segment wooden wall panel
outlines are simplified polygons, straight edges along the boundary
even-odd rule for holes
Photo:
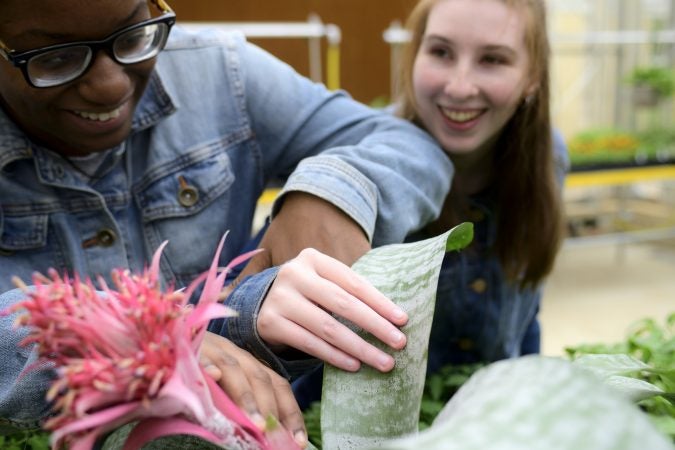
[[[380,96],[389,94],[390,78],[390,59],[389,46],[382,40],[382,33],[394,19],[403,21],[417,0],[171,0],[170,4],[176,12],[179,20],[192,21],[305,21],[310,13],[317,13],[324,23],[332,23],[340,27],[342,33],[340,85],[359,100],[367,103]],[[306,41],[291,39],[257,39],[252,41],[294,66],[301,73],[308,76],[308,46]],[[325,58],[325,48],[322,53]]]

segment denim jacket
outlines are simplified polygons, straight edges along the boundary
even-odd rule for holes
[[[161,243],[168,240],[160,265],[165,286],[183,287],[208,268],[220,238],[229,231],[221,259],[223,264],[236,257],[249,239],[256,201],[271,179],[289,178],[282,192],[305,191],[328,200],[349,214],[362,227],[374,246],[403,240],[404,236],[438,215],[452,175],[452,166],[434,140],[407,123],[356,103],[343,92],[331,92],[297,74],[287,65],[247,42],[240,34],[213,32],[190,33],[175,27],[135,113],[131,134],[121,146],[122,156],[98,179],[89,179],[74,169],[70,162],[32,142],[0,109],[0,294],[0,311],[21,298],[9,280],[15,275],[30,284],[32,271],[46,272],[49,267],[87,277],[108,276],[112,267],[140,271]],[[35,355],[16,346],[24,330],[13,330],[11,317],[0,317],[0,422],[31,426],[44,415],[43,391],[50,372],[31,371],[17,382],[17,376]],[[278,271],[273,268],[245,280],[226,301],[240,315],[221,324],[218,331],[287,376],[304,368],[276,358],[258,337],[255,324],[258,307]]]

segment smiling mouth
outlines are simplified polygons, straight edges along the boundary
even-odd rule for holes
[[[454,122],[461,123],[465,123],[473,120],[480,116],[484,111],[479,109],[471,110],[453,110],[441,107],[440,108],[441,112],[445,117]]]
[[[74,110],[73,112],[78,116],[85,119],[93,121],[104,122],[114,119],[120,116],[122,108],[121,106],[113,110],[106,112],[99,113],[86,111],[80,111]]]

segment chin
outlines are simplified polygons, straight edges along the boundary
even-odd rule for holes
[[[475,145],[464,143],[448,142],[443,143],[443,148],[448,155],[453,156],[458,156],[467,155],[473,153],[478,147]]]

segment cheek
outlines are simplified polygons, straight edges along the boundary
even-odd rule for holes
[[[427,65],[422,62],[417,62],[413,68],[413,79],[412,77],[413,90],[416,100],[421,103],[427,100],[438,92],[443,90],[443,84],[442,79],[437,72]]]
[[[5,67],[0,72],[0,96],[3,106],[12,117],[16,121],[22,122],[32,111],[28,108],[34,101],[33,99],[37,90],[30,87],[24,79],[20,71],[11,66],[8,71]]]
[[[134,84],[135,95],[137,99],[141,97],[154,69],[156,62],[156,58],[148,61],[130,66],[127,66],[128,73]]]
[[[493,84],[490,89],[490,97],[493,104],[501,108],[508,110],[514,110],[520,103],[524,95],[524,84],[516,80],[510,81],[507,79],[503,79]]]
[[[56,113],[58,110],[59,98],[62,94],[62,90],[58,88],[40,89],[33,88],[24,80],[20,71],[13,68],[16,72],[9,76],[4,70],[0,74],[0,103],[9,117],[29,135],[38,136],[43,134],[45,130],[60,131]]]

